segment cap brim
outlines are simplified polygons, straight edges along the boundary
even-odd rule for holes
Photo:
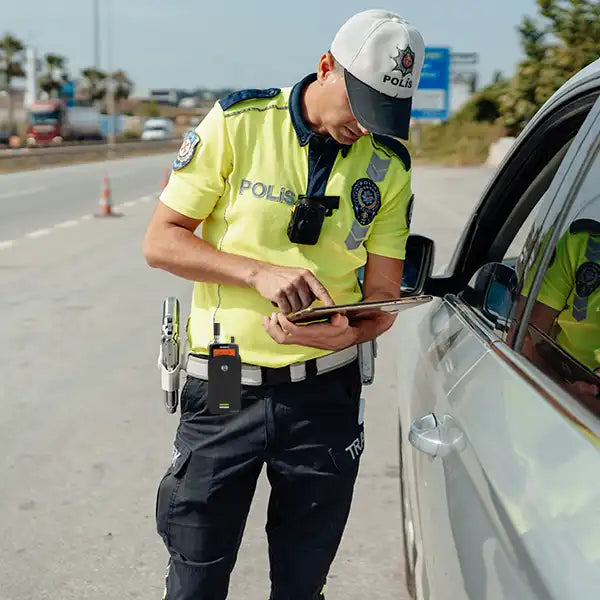
[[[345,69],[345,81],[351,108],[358,123],[373,133],[394,136],[408,141],[412,104],[412,98],[395,98],[382,93],[363,83]]]

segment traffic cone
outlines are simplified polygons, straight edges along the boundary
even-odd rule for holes
[[[171,170],[169,169],[165,169],[164,174],[161,190],[161,191],[165,189],[169,181]]]
[[[97,216],[105,217],[113,215],[112,208],[112,203],[110,186],[108,177],[105,175],[102,179],[102,184],[99,205],[99,211]]]

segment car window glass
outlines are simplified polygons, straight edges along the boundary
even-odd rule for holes
[[[552,253],[551,261],[542,279],[528,324],[521,352],[560,385],[594,412],[600,416],[600,315],[600,153],[597,153],[585,175],[582,185],[577,195],[569,222],[561,229],[561,234]],[[536,269],[530,269],[520,294],[518,311],[521,311],[530,294]],[[550,227],[541,240],[542,249],[551,237],[552,229]]]
[[[516,236],[512,241],[503,258],[503,262],[509,264],[515,264],[523,249],[529,233],[538,215],[542,202],[540,201],[535,206],[521,226]]]
[[[505,223],[503,228],[515,231],[512,238],[505,241],[508,247],[502,255],[500,263],[485,263],[474,276],[462,296],[498,336],[507,340],[508,332],[513,323],[512,318],[516,309],[519,291],[523,284],[525,272],[532,267],[532,262],[541,251],[540,234],[551,210],[553,198],[546,193],[548,188],[565,154],[556,155],[557,159],[546,165],[548,171],[543,178],[545,184],[527,192],[520,201],[509,219],[510,223]],[[543,173],[538,173],[534,180],[540,177]],[[521,209],[524,204],[527,210]]]

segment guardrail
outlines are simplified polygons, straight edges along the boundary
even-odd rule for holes
[[[54,165],[116,158],[120,158],[130,155],[150,154],[173,151],[181,145],[181,139],[175,138],[170,140],[142,141],[122,141],[109,146],[106,142],[92,142],[60,146],[8,149],[0,149],[0,172],[15,171]]]

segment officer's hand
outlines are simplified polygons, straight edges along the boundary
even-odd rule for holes
[[[354,333],[346,316],[339,313],[335,314],[329,323],[319,323],[308,325],[296,325],[289,321],[283,314],[273,313],[270,318],[265,316],[263,323],[264,328],[277,343],[288,345],[297,345],[335,351],[349,347],[355,343]]]
[[[255,277],[253,284],[255,289],[264,297],[278,307],[283,314],[288,314],[308,307],[317,299],[322,301],[326,305],[334,305],[333,301],[326,289],[315,276],[312,272],[306,269],[282,267],[268,264],[264,264]]]

